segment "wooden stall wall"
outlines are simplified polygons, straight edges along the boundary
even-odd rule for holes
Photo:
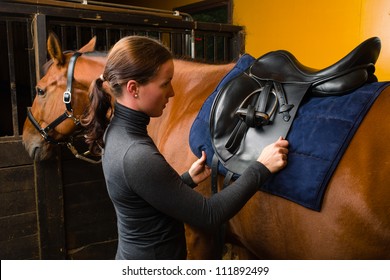
[[[35,189],[34,184],[34,170],[32,161],[26,153],[19,153],[23,148],[20,142],[9,141],[9,142],[0,144],[0,229],[0,259],[35,259],[39,258],[39,242],[37,218]]]
[[[0,13],[0,33],[3,37],[0,41],[0,156],[0,259],[36,259],[41,257],[40,241],[35,183],[34,179],[35,169],[32,160],[24,150],[20,138],[26,107],[31,101],[31,78],[30,73],[34,75],[34,62],[33,58],[31,36],[28,31],[31,24],[31,17],[20,17],[14,13],[10,14]]]

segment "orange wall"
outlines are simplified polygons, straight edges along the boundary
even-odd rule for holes
[[[234,0],[233,19],[234,24],[245,26],[246,30],[246,51],[256,57],[272,50],[281,49],[289,50],[305,65],[315,68],[323,68],[332,64],[344,56],[362,41],[373,36],[379,36],[382,41],[382,50],[376,66],[376,72],[380,81],[390,80],[390,0],[310,0]]]

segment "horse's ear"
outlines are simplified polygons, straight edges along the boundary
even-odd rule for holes
[[[80,48],[79,52],[83,53],[88,52],[93,52],[95,50],[96,40],[96,36],[94,36],[88,43],[81,48]]]
[[[50,31],[47,43],[47,46],[48,52],[51,58],[57,65],[61,66],[64,64],[65,60],[59,40],[55,33],[51,32]]]

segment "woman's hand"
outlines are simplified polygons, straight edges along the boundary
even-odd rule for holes
[[[192,164],[189,170],[189,174],[194,182],[194,183],[198,184],[208,178],[211,174],[211,168],[209,168],[206,164],[206,154],[203,150],[202,152],[202,156],[196,161]]]
[[[289,145],[287,140],[286,140],[281,137],[279,137],[279,139],[275,142],[265,147],[261,153],[257,160],[263,164],[269,169],[271,173],[273,173],[277,172],[286,166],[287,164],[288,145]]]

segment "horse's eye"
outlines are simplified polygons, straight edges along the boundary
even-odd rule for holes
[[[43,96],[45,93],[46,92],[42,89],[38,87],[36,87],[36,94],[39,96]]]

